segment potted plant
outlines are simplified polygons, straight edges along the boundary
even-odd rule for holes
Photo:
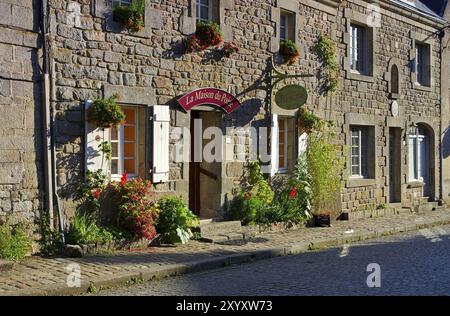
[[[114,21],[118,22],[125,28],[131,32],[137,32],[143,29],[144,23],[145,0],[133,0],[131,5],[118,5],[114,7],[113,12],[113,17]]]
[[[239,51],[239,49],[234,43],[226,42],[223,46],[221,50],[224,57],[228,58],[234,53],[240,52]]]
[[[300,107],[297,116],[297,120],[301,133],[305,133],[310,134],[314,129],[316,130],[320,130],[323,126],[324,121],[313,113],[313,112],[308,110],[304,106]]]
[[[94,101],[92,105],[88,110],[88,120],[96,122],[97,127],[104,128],[108,128],[119,125],[125,120],[125,115],[120,106],[117,102],[118,100],[118,96],[114,95],[106,99],[98,99]]]
[[[197,28],[195,34],[189,36],[186,41],[186,52],[202,51],[210,47],[219,45],[223,41],[222,37],[222,33],[220,27],[217,23],[210,21],[205,22],[201,21],[197,23]]]
[[[283,40],[280,45],[280,53],[284,58],[288,65],[292,65],[296,61],[299,56],[299,51],[296,44],[293,41],[289,40]]]
[[[306,152],[307,166],[311,181],[311,188],[312,210],[315,226],[331,226],[331,219],[335,214],[340,196],[341,180],[341,175],[344,165],[343,160],[340,155],[339,147],[333,143],[334,134],[327,130],[322,130],[311,133],[308,138],[308,144]]]

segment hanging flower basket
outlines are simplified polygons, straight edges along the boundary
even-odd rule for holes
[[[112,127],[117,126],[123,123],[125,119],[125,115],[120,106],[117,102],[118,100],[118,95],[114,95],[107,99],[98,99],[93,102],[92,106],[88,109],[87,114],[88,120],[96,123],[97,127],[104,128],[108,128]]]
[[[299,109],[298,116],[298,125],[300,129],[301,133],[305,133],[310,134],[313,130],[317,130],[322,128],[323,124],[323,120],[317,116],[312,112],[308,110],[304,107],[300,107]]]
[[[202,51],[210,47],[219,45],[223,41],[221,32],[220,27],[217,23],[209,21],[207,22],[197,22],[197,28],[195,34],[189,36],[186,41],[186,52]]]
[[[221,50],[222,52],[223,57],[230,58],[232,54],[240,52],[239,51],[239,49],[234,43],[226,42],[223,46]]]
[[[137,32],[141,30],[144,26],[144,20],[145,0],[133,0],[132,4],[128,6],[122,5],[115,6],[113,10],[113,19],[120,24],[130,32]]]
[[[285,40],[281,42],[280,47],[280,53],[284,58],[288,65],[291,65],[295,63],[299,56],[299,51],[296,45],[293,41],[289,40]]]

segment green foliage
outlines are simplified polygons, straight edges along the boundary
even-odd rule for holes
[[[253,223],[257,220],[258,213],[262,213],[264,208],[272,203],[274,197],[274,193],[269,184],[262,174],[259,162],[249,162],[247,173],[244,177],[240,192],[237,195],[232,202],[231,205],[229,214],[232,219],[236,220],[240,220],[246,223]]]
[[[198,226],[198,219],[188,208],[180,196],[168,196],[160,199],[158,202],[160,210],[156,226],[157,230],[161,235],[162,242],[175,243],[180,242],[184,244],[192,237],[191,228]]]
[[[99,150],[109,162],[110,158],[111,160],[112,148],[109,142],[108,141],[104,141],[100,143],[98,147]],[[103,161],[102,159],[102,163],[103,165]]]
[[[306,152],[307,169],[311,179],[312,203],[313,214],[331,214],[335,209],[335,204],[339,196],[341,184],[341,176],[344,166],[344,161],[340,155],[339,146],[333,144],[334,138],[334,134],[328,130],[317,131],[309,135],[308,140],[308,146]]]
[[[94,101],[92,105],[88,110],[88,114],[89,120],[96,122],[96,125],[101,128],[108,128],[120,125],[125,119],[125,115],[119,104],[117,103],[118,99],[118,95],[114,95],[106,99],[98,99]]]
[[[26,225],[22,223],[20,223],[13,225],[7,222],[0,222],[0,258],[10,260],[17,261],[21,261],[31,250],[32,242],[30,238],[28,237]]]
[[[324,121],[313,113],[313,112],[308,110],[303,106],[299,108],[298,115],[298,123],[302,132],[302,133],[306,133],[309,134],[314,130],[320,130],[322,129],[324,125]]]
[[[106,177],[101,169],[94,172],[88,170],[86,173],[86,180],[80,182],[77,188],[78,193],[82,201],[82,207],[85,211],[94,212],[98,212],[100,208],[100,196],[105,188]]]
[[[198,21],[196,27],[196,32],[188,37],[185,42],[186,50],[189,53],[197,51],[202,51],[212,46],[217,46],[223,41],[222,34],[220,27],[218,24],[212,21]]]
[[[63,240],[60,232],[56,230],[51,230],[49,221],[48,214],[42,214],[37,221],[37,223],[40,228],[41,239],[39,240],[40,246],[40,252],[45,255],[51,255],[56,253],[62,250],[64,246]]]
[[[336,46],[333,40],[325,35],[326,34],[321,34],[315,47],[316,52],[319,58],[323,65],[323,75],[325,79],[325,88],[327,92],[332,92],[336,91],[338,85],[339,75],[339,66],[336,55]]]
[[[78,245],[88,244],[105,243],[113,241],[113,236],[107,229],[98,226],[95,220],[92,216],[86,214],[82,215],[77,212],[74,217],[73,222],[70,227],[66,237],[69,244],[80,244]]]
[[[296,61],[300,54],[296,44],[291,40],[282,40],[280,44],[280,52],[283,57],[284,57],[288,64],[288,65],[292,65]]]
[[[137,32],[141,30],[144,26],[144,18],[145,4],[145,0],[133,0],[131,5],[127,6],[128,5],[116,5],[113,10],[113,20],[119,23],[130,32]]]

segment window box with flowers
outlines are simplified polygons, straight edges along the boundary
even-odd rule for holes
[[[142,30],[144,26],[145,0],[134,0],[130,3],[122,1],[113,3],[114,7],[113,12],[113,19],[120,24],[126,29],[130,32],[134,33]]]
[[[239,49],[234,43],[226,42],[221,49],[222,55],[224,57],[228,58],[235,53],[238,53],[239,51]]]
[[[280,53],[283,57],[285,61],[288,65],[291,65],[295,63],[300,55],[298,48],[294,41],[290,40],[282,40],[280,44]]]
[[[197,24],[197,28],[195,34],[190,35],[186,40],[186,52],[190,53],[198,51],[202,51],[210,47],[217,46],[223,41],[222,34],[220,27],[217,23],[210,21],[205,22],[200,20]]]

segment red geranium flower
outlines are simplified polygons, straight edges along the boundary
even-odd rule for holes
[[[123,186],[127,181],[127,173],[125,172],[122,176],[120,182],[120,186]]]
[[[98,199],[100,196],[102,190],[99,188],[95,189],[92,193],[92,196],[96,199]]]
[[[290,198],[295,198],[297,193],[297,188],[295,187],[293,187],[290,193]]]

